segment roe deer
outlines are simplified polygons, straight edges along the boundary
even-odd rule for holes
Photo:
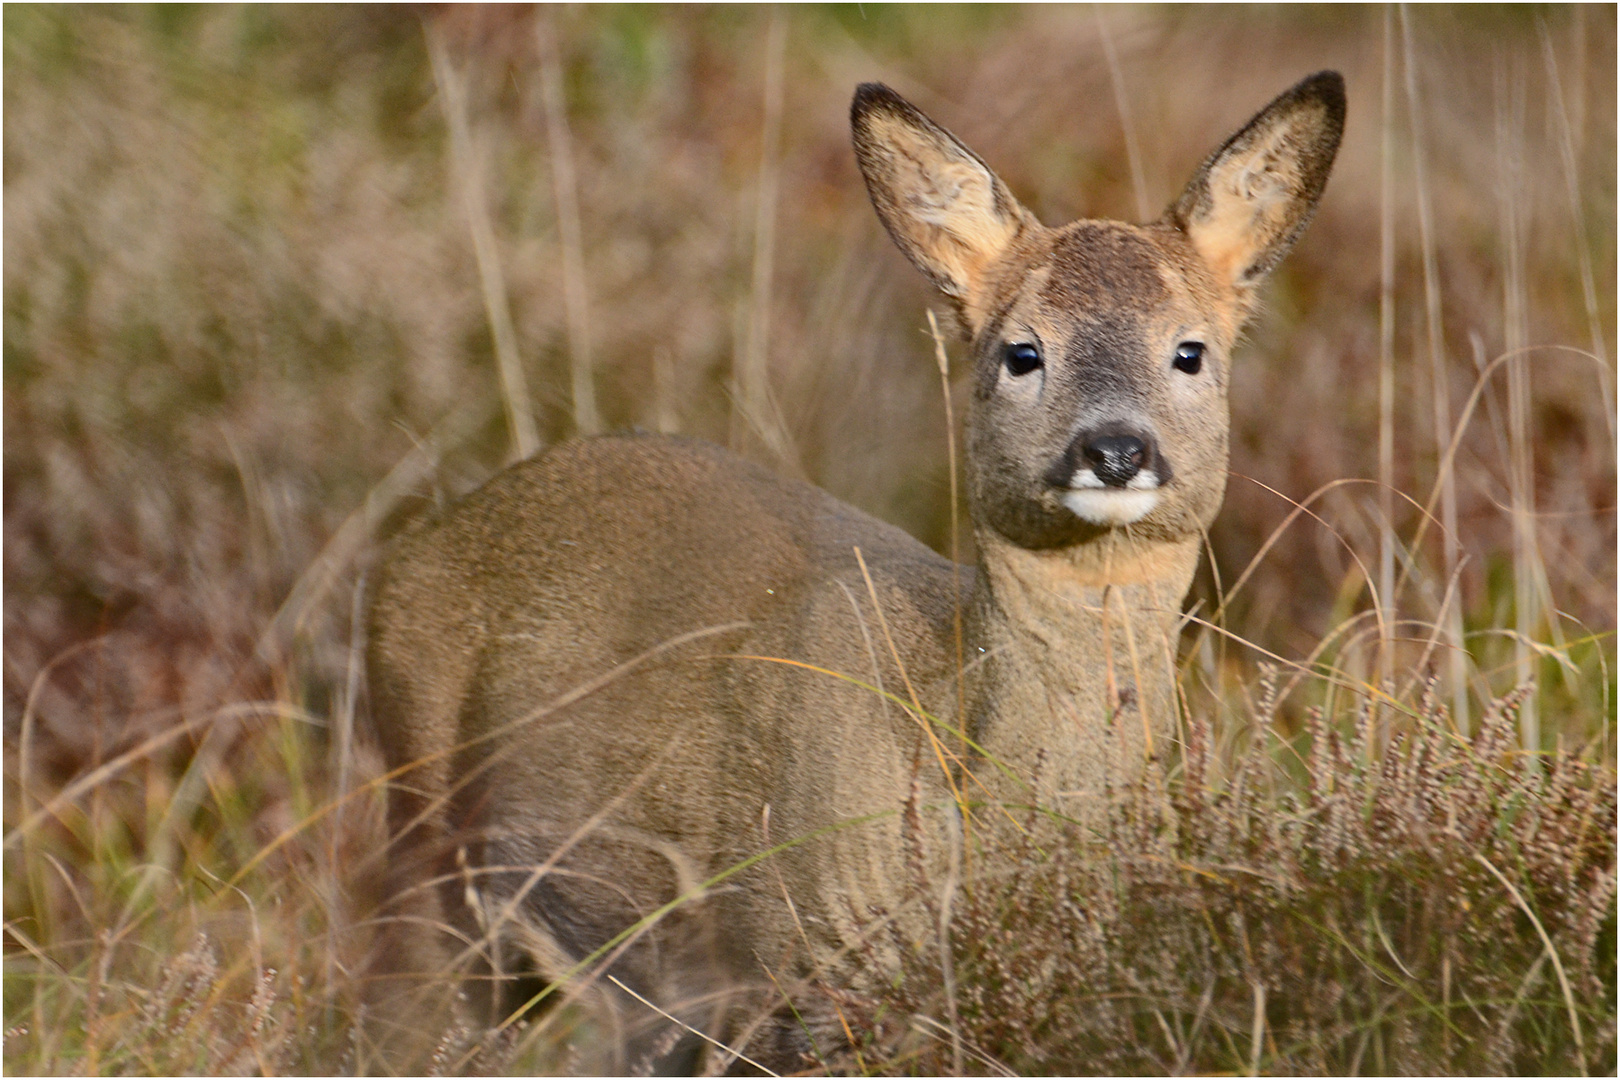
[[[903,818],[919,821],[931,859],[949,859],[963,820],[991,800],[1053,806],[1082,825],[1099,820],[1107,790],[1130,783],[1176,731],[1175,658],[1182,603],[1227,479],[1229,363],[1260,282],[1301,234],[1321,194],[1341,137],[1345,105],[1341,76],[1323,71],[1282,94],[1210,155],[1162,218],[1146,226],[1089,220],[1044,227],[975,153],[884,85],[860,85],[851,110],[855,154],[879,217],[898,246],[948,300],[973,358],[965,467],[978,565],[958,568],[897,528],[699,440],[635,435],[575,440],[515,466],[393,543],[375,576],[368,666],[377,726],[397,780],[390,807],[401,938],[384,959],[392,981],[470,968],[489,977],[468,986],[565,978],[582,960],[745,1053],[792,1063],[790,1031],[774,1051],[751,1029],[727,1028],[724,1000],[766,1003],[772,982],[814,973],[833,982],[894,961],[897,944],[929,933],[910,889]],[[524,995],[475,994],[497,1019]],[[605,988],[614,1016],[654,1014]],[[901,934],[870,935],[873,917],[895,920]]]

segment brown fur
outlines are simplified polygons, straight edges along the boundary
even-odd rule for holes
[[[1205,163],[1161,223],[1040,225],[974,153],[885,87],[861,86],[851,112],[856,153],[880,218],[897,243],[954,304],[977,367],[967,442],[969,495],[980,554],[977,568],[954,568],[909,536],[824,494],[693,440],[637,436],[575,441],[507,470],[442,516],[395,540],[380,568],[371,609],[370,676],[379,731],[399,777],[392,803],[399,931],[377,981],[388,988],[463,969],[501,975],[528,964],[549,980],[664,904],[687,898],[618,953],[611,974],[749,1055],[795,1065],[794,1025],[767,1025],[749,1041],[740,1020],[794,978],[855,979],[857,956],[894,963],[892,938],[870,938],[865,924],[885,914],[912,943],[932,932],[908,884],[900,817],[909,804],[922,821],[930,860],[948,865],[960,815],[991,800],[1049,803],[1082,822],[1095,819],[1108,788],[1129,781],[1174,733],[1173,671],[1181,604],[1225,484],[1227,363],[1257,280],[1296,238],[1321,191],[1343,120],[1342,84],[1324,73],[1285,93]],[[1151,447],[1152,509],[1128,524],[1100,524],[1067,507],[1137,496],[1080,484],[1095,431],[1139,433]],[[662,1048],[633,1034],[656,1016],[622,996],[599,993],[598,1005],[627,1026],[598,1067],[622,1069]],[[409,1054],[432,1029],[385,990],[376,1010],[405,1020],[393,1044]],[[1009,373],[1007,345],[1038,341],[1044,364],[1035,373]],[[1195,338],[1208,350],[1196,375],[1172,369],[1177,344]],[[486,992],[473,1020],[499,1020],[502,1001]],[[833,1021],[799,1000],[813,1031]],[[958,677],[956,624],[961,615],[966,667]],[[790,845],[742,872],[737,865],[780,844]],[[966,748],[965,734],[1015,778]]]

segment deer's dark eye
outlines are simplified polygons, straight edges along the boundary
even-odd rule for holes
[[[1200,372],[1205,349],[1204,343],[1193,341],[1184,341],[1177,345],[1173,362],[1173,367],[1177,370],[1190,375],[1194,375]]]
[[[1005,364],[1010,373],[1015,376],[1026,375],[1041,367],[1043,363],[1039,350],[1035,345],[1026,343],[1017,343],[1007,345],[1005,352]]]

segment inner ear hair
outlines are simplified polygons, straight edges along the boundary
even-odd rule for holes
[[[1254,285],[1277,265],[1307,225],[1320,198],[1342,135],[1345,110],[1343,79],[1335,72],[1322,72],[1309,77],[1281,95],[1232,136],[1205,161],[1165,216],[1186,234],[1220,279],[1238,287]]]
[[[1006,186],[972,150],[886,86],[862,84],[852,105],[852,126],[856,156],[875,209],[897,246],[961,312],[978,307],[985,274],[1034,220],[1015,200]]]

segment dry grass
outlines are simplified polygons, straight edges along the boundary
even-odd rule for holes
[[[1614,974],[1591,951],[1604,918],[1613,955],[1615,24],[1614,9],[1368,9],[786,8],[779,61],[765,9],[553,9],[549,84],[530,11],[454,8],[430,16],[463,99],[465,136],[451,137],[418,11],[366,8],[41,8],[7,5],[5,19],[5,1066],[13,1072],[351,1071],[373,1062],[355,1017],[381,833],[379,757],[367,734],[353,598],[371,538],[397,516],[469,489],[510,457],[525,404],[542,444],[595,424],[579,403],[585,370],[601,424],[698,433],[814,481],[947,551],[953,544],[945,420],[920,281],[877,228],[847,148],[846,101],[859,79],[887,80],[973,144],[1046,221],[1166,204],[1214,140],[1303,73],[1340,68],[1352,98],[1345,143],[1319,217],[1279,274],[1235,373],[1232,478],[1185,655],[1192,750],[1166,780],[1170,804],[1124,797],[1111,850],[1053,842],[1042,871],[968,893],[956,924],[1008,946],[956,945],[958,1041],[1017,1068],[1363,1070],[1613,1068]],[[860,1064],[879,1070],[945,1068],[938,1049],[883,1035]],[[947,1017],[924,964],[889,1005]],[[468,1068],[544,1065],[492,1044]],[[1114,987],[1106,1010],[1072,987]],[[553,172],[566,134],[572,176]]]
[[[1182,769],[1118,795],[1106,834],[1089,838],[1052,823],[998,839],[1015,850],[1014,869],[967,883],[950,922],[958,993],[948,1006],[934,950],[908,951],[912,966],[888,997],[845,1005],[863,1038],[865,1059],[887,1072],[950,1073],[955,1052],[936,1021],[954,1012],[970,1072],[1071,1074],[1604,1074],[1614,1069],[1615,792],[1612,772],[1561,753],[1533,772],[1515,754],[1524,693],[1491,704],[1474,739],[1460,739],[1432,685],[1412,706],[1407,733],[1380,747],[1372,699],[1338,722],[1314,711],[1309,739],[1291,747],[1266,726],[1276,682],[1267,680],[1257,733],[1225,778],[1212,775],[1212,731],[1195,719]],[[917,891],[925,903],[940,887],[919,875]],[[1291,757],[1306,775],[1302,784],[1281,765]]]

